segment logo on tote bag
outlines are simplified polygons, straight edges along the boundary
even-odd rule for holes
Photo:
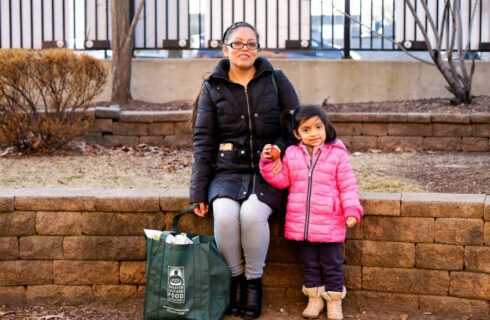
[[[184,270],[184,266],[168,266],[168,280],[167,297],[168,301],[176,303],[185,303],[185,291]]]

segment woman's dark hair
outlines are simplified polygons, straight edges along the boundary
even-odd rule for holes
[[[302,122],[311,118],[317,116],[321,119],[325,126],[326,130],[326,143],[333,143],[336,139],[336,131],[325,112],[320,106],[316,105],[301,105],[290,111],[288,110],[284,111],[281,115],[281,119],[282,125],[284,129],[283,134],[287,145],[296,144],[298,141],[294,135],[294,131],[297,131]]]
[[[257,42],[259,42],[259,36],[256,30],[252,25],[248,23],[243,21],[238,21],[240,22],[235,22],[228,27],[225,31],[222,37],[222,42],[225,43],[227,42],[233,33],[236,29],[244,27],[253,30],[256,36]],[[194,130],[195,126],[195,123],[196,119],[199,100],[200,94],[204,85],[204,82],[203,85],[192,105],[192,113],[190,121],[190,125]]]
[[[222,41],[223,43],[227,43],[227,42],[235,30],[242,27],[248,28],[254,31],[254,32],[256,36],[257,42],[259,42],[259,36],[256,30],[252,25],[248,23],[243,21],[238,21],[240,22],[235,22],[226,29],[222,37]]]
[[[200,96],[204,86],[204,82],[203,82],[197,96],[191,105],[192,109],[191,117],[189,123],[188,123],[190,128],[194,130],[195,128],[196,120],[197,116],[197,112],[199,103]]]

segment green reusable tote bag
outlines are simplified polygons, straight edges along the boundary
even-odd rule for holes
[[[229,303],[231,273],[218,249],[213,236],[186,234],[192,240],[192,244],[168,244],[165,240],[168,234],[175,235],[179,233],[178,224],[179,218],[195,208],[191,206],[178,214],[174,217],[171,231],[165,231],[161,233],[160,239],[147,239],[146,280],[144,311],[144,319],[150,320],[165,319],[187,319],[204,320],[221,319]]]

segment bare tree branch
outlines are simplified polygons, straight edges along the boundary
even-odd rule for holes
[[[426,16],[428,20],[432,30],[433,31],[436,42],[436,43],[440,42],[438,40],[438,34],[436,26],[433,18],[428,7],[426,2],[425,1],[421,1],[421,3],[425,12]]]
[[[441,23],[441,29],[439,35],[439,42],[437,43],[437,47],[440,51],[442,48],[442,42],[444,39],[444,32],[446,28],[446,24],[448,20],[449,11],[450,7],[450,0],[446,0],[444,5],[444,9],[442,18]]]
[[[468,75],[465,64],[465,57],[466,51],[463,47],[463,29],[461,15],[461,1],[459,0],[455,0],[454,10],[457,23],[459,31],[457,40],[458,39],[457,43],[458,47],[460,70],[463,74],[463,78],[466,79],[468,78]],[[467,36],[470,38],[470,35]]]
[[[468,80],[468,82],[466,86],[466,89],[471,92],[472,85],[472,81],[475,69],[475,61],[476,60],[472,59],[471,64],[470,74]]]
[[[407,4],[415,20],[416,25],[420,28],[419,29],[422,33],[426,43],[428,53],[435,62],[436,58],[434,51],[430,42],[430,39],[426,31],[422,22],[418,16],[414,6],[413,5],[410,1],[411,0],[406,0],[406,4]],[[428,14],[427,10],[426,12],[426,16]],[[428,8],[424,7],[424,10]],[[416,1],[418,0],[413,0]]]
[[[145,3],[145,0],[140,0],[140,2],[138,6],[135,14],[132,20],[127,36],[124,43],[123,48],[122,46],[123,51],[128,50],[132,41],[135,28],[140,15]]]

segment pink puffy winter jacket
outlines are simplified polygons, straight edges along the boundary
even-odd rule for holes
[[[283,158],[281,171],[273,177],[272,170],[273,162],[268,159],[262,158],[260,162],[260,169],[263,176],[272,186],[282,189],[289,187],[285,231],[285,237],[292,240],[307,240],[311,242],[345,242],[346,228],[345,222],[347,217],[352,216],[359,222],[363,214],[363,210],[360,204],[357,184],[348,157],[347,151],[344,145],[339,139],[330,144],[325,144],[314,148],[311,159],[305,146],[301,144],[288,147]]]

